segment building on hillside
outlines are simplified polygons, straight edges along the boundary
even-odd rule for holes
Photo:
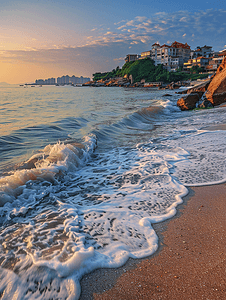
[[[149,51],[147,51],[141,52],[141,55],[139,59],[151,58],[149,57],[151,57],[151,53],[152,53],[150,49]]]
[[[218,52],[220,54],[218,55],[224,58],[226,57],[226,49],[224,49]]]
[[[184,67],[183,65],[185,72],[186,70],[188,71],[193,67],[197,66],[201,68],[203,68],[203,70],[206,70],[206,68],[208,65],[211,58],[203,57],[198,57],[196,58],[190,59],[186,62],[184,63]]]
[[[151,58],[154,60],[156,67],[157,65],[162,63],[161,60],[161,47],[159,43],[156,43],[152,45],[151,56]]]
[[[218,68],[222,62],[223,60],[226,56],[226,49],[223,50],[218,52],[215,52],[213,56],[209,62],[209,64],[206,68],[207,71],[210,72],[216,72]]]
[[[181,43],[175,41],[175,42],[171,44],[171,46],[165,44],[161,46],[160,45],[159,43],[152,44],[151,57],[153,59],[156,66],[160,64],[162,64],[166,67],[168,71],[176,71],[179,67],[183,67],[183,64],[189,60],[190,56],[190,51],[191,51],[190,47],[186,42],[185,44]]]
[[[136,54],[127,54],[125,60],[126,64],[128,62],[135,61],[139,59],[140,55]]]
[[[206,45],[202,47],[197,47],[196,49],[191,51],[190,56],[191,59],[201,57],[206,57],[208,58],[213,56],[213,51],[212,46],[208,46]]]

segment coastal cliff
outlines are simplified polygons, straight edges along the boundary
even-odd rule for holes
[[[225,102],[226,102],[226,57],[225,57],[222,63],[219,67],[215,75],[209,85],[207,90],[205,94],[206,99],[211,102],[214,106],[219,105]]]
[[[190,110],[196,108],[198,102],[200,101],[203,103],[198,106],[204,108],[217,106],[221,104],[226,102],[226,56],[222,63],[219,67],[215,75],[208,81],[190,89],[189,89],[183,93],[189,94],[185,97],[183,97],[178,100],[177,105],[182,111],[186,110]]]

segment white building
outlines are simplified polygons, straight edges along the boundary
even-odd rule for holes
[[[159,43],[152,44],[151,57],[154,61],[156,66],[159,64],[163,64],[167,69],[169,71],[176,71],[179,67],[183,67],[184,62],[187,62],[190,57],[190,51],[191,53],[190,47],[187,43],[183,44],[184,43],[179,43],[175,41],[175,42],[171,44],[171,46],[165,44],[161,46],[160,45]]]
[[[197,47],[196,49],[191,51],[190,58],[193,59],[197,58],[198,57],[208,57],[206,58],[212,57],[214,52],[213,51],[212,46],[206,46],[206,45],[202,47]]]

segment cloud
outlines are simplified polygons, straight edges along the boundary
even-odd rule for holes
[[[116,23],[114,23],[114,25],[118,25],[127,21],[123,20],[122,20]]]
[[[91,29],[84,42],[78,46],[61,44],[40,49],[34,48],[27,48],[23,50],[0,51],[0,61],[5,63],[26,64],[38,65],[42,67],[53,66],[57,66],[61,69],[66,68],[73,74],[75,70],[87,69],[89,72],[106,71],[115,68],[116,62],[123,63],[125,57],[129,52],[138,54],[143,51],[150,50],[152,44],[157,40],[161,44],[165,43],[170,44],[175,41],[182,42],[187,42],[194,50],[197,46],[208,45],[213,46],[213,50],[222,50],[223,42],[225,45],[226,27],[221,25],[225,23],[226,15],[226,11],[222,10],[206,10],[193,13],[185,11],[170,13],[161,12],[153,15],[148,15],[144,17],[138,16],[130,20],[123,20],[105,28],[101,27]]]
[[[135,25],[135,21],[133,20],[131,20],[127,22],[126,25],[129,26],[134,26]]]
[[[148,18],[144,16],[138,16],[134,18],[139,22],[142,22]]]
[[[104,34],[105,35],[114,35],[114,33],[110,31],[109,31]]]
[[[125,59],[125,57],[121,57],[119,58],[114,58],[113,61],[119,61],[117,62],[121,61],[124,61]]]
[[[221,46],[222,37],[226,35],[226,26],[221,25],[225,23],[226,15],[226,10],[218,10],[208,9],[210,10],[192,12],[184,11],[180,11],[172,13],[163,12],[159,12],[150,16],[137,16],[130,20],[124,20],[114,24],[116,25],[121,24],[115,28],[114,32],[110,31],[106,31],[104,34],[100,35],[92,41],[92,45],[97,44],[101,45],[111,43],[123,43],[132,45],[145,44],[150,47],[150,43],[154,40],[160,40],[160,43],[164,43],[168,40],[176,40],[180,41],[181,37],[186,38],[186,42],[192,44],[196,42],[199,44],[209,44],[216,48]]]
[[[119,27],[116,29],[120,30],[126,27],[126,25],[123,25]]]
[[[187,18],[186,17],[182,17],[180,20],[180,22],[186,22],[187,20]]]

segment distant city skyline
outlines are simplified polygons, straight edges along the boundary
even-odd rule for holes
[[[63,75],[63,76],[55,78],[53,77],[45,79],[37,79],[35,80],[35,84],[44,85],[53,85],[57,84],[61,85],[68,84],[82,84],[87,82],[91,80],[90,79],[89,77],[84,77],[82,76],[78,77],[74,75],[71,76],[67,75]]]
[[[26,0],[13,0],[3,1],[1,3],[0,18],[1,22],[0,31],[0,82],[17,83],[34,82],[36,78],[43,78],[58,77],[62,74],[84,74],[84,77],[92,77],[92,73],[109,71],[118,66],[122,66],[126,55],[150,50],[153,43],[157,42],[170,44],[176,41],[189,44],[193,50],[197,46],[211,45],[215,51],[223,50],[226,46],[226,2],[222,0],[197,1],[191,0],[185,3],[178,0],[167,1],[163,0],[156,1],[152,0],[145,0],[139,3],[133,0],[118,0],[112,1],[108,0],[95,2],[88,0],[82,2],[74,0],[64,2],[57,0],[41,0],[33,2]]]

